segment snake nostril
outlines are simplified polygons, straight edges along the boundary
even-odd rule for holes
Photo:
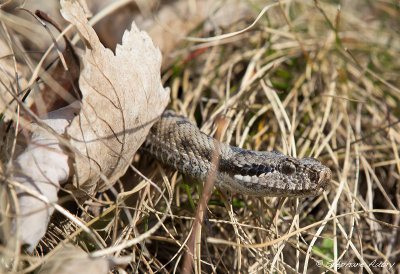
[[[318,178],[318,176],[316,172],[310,172],[309,171],[308,176],[311,182],[316,182]]]

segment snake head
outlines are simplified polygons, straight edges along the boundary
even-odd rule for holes
[[[307,158],[299,159],[283,155],[281,155],[276,161],[272,162],[274,164],[274,168],[273,172],[260,175],[259,179],[257,180],[259,184],[265,184],[270,186],[270,190],[272,196],[291,197],[309,197],[318,195],[327,188],[332,178],[332,173],[330,169],[322,164],[320,161],[314,158]]]
[[[299,184],[298,188],[300,189],[300,185],[304,191],[304,197],[311,196],[315,196],[326,190],[332,178],[332,173],[330,169],[324,165],[318,160],[314,158],[305,158],[301,159],[294,159],[295,161],[296,169],[298,173],[293,177],[295,177],[294,182],[297,182]]]
[[[284,155],[278,152],[256,152],[242,151],[234,156],[237,159],[229,159],[230,167],[226,168],[225,163],[221,161],[223,173],[219,181],[219,186],[229,190],[249,195],[256,196],[293,197],[307,197],[316,196],[326,189],[332,177],[331,170],[316,159],[312,158],[307,158],[299,159]]]

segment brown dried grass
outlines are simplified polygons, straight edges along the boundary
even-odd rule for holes
[[[175,65],[163,73],[165,85],[171,87],[171,108],[195,121],[203,131],[213,134],[216,127],[213,122],[222,115],[229,121],[223,141],[238,146],[256,150],[276,150],[298,157],[316,157],[332,169],[333,177],[331,188],[319,197],[304,199],[255,198],[235,193],[231,206],[222,195],[214,191],[208,204],[205,221],[197,232],[193,267],[196,273],[255,272],[348,272],[361,270],[359,265],[334,265],[333,263],[363,264],[366,272],[384,271],[391,273],[400,272],[399,238],[400,176],[399,150],[400,146],[400,66],[399,7],[386,1],[349,1],[339,6],[330,2],[308,2],[299,1],[273,8],[251,30],[228,40],[217,40],[212,43],[189,43],[180,50]],[[63,227],[55,216],[48,234],[33,256],[23,255],[21,260],[29,265],[25,270],[31,270],[43,263],[39,256],[50,256],[65,242],[72,242],[95,255],[131,256],[132,262],[124,270],[146,272],[175,272],[181,268],[197,207],[202,199],[201,189],[195,181],[175,173],[144,157],[139,157],[128,173],[115,186],[114,190],[99,194],[97,198],[85,203],[76,215],[109,246],[121,246],[112,252],[97,250],[81,230],[67,221]],[[137,242],[133,241],[160,221],[165,214],[169,215],[156,233]],[[232,32],[247,26],[251,21],[232,24],[224,33]],[[139,170],[160,187],[149,184],[135,173]],[[168,212],[166,204],[160,193],[168,197],[172,212]],[[375,266],[383,262],[393,264],[392,268]],[[263,6],[252,6],[258,13]]]

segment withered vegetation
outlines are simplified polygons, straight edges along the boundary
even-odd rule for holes
[[[171,88],[169,107],[195,121],[204,132],[213,135],[219,124],[217,119],[224,117],[228,124],[221,141],[237,146],[255,150],[276,150],[293,156],[317,158],[332,170],[333,178],[329,189],[318,197],[302,199],[256,198],[234,193],[231,203],[215,189],[208,203],[201,229],[196,230],[193,242],[189,241],[198,206],[203,200],[201,183],[186,177],[142,154],[138,154],[125,175],[110,189],[85,200],[73,198],[67,188],[63,187],[59,204],[69,211],[91,231],[91,235],[58,212],[51,219],[48,232],[31,256],[18,249],[7,251],[3,245],[0,252],[14,255],[6,269],[30,271],[39,267],[67,242],[95,256],[130,257],[130,263],[116,267],[131,272],[175,272],[182,269],[186,257],[194,259],[191,266],[197,273],[260,272],[290,272],[355,271],[400,273],[399,209],[400,205],[400,34],[400,6],[393,1],[293,1],[287,4],[283,1],[267,11],[253,27],[238,35],[226,38],[219,35],[242,30],[251,24],[264,7],[256,1],[251,5],[246,1],[251,15],[232,22],[226,27],[203,30],[202,22],[187,36],[194,37],[216,37],[207,41],[191,41],[183,39],[167,56],[172,62],[161,71],[163,84]],[[21,38],[27,33],[12,30],[10,41],[27,52],[13,52],[18,58],[14,60],[27,65],[29,56],[35,65],[41,54],[29,52],[31,39]],[[2,179],[7,175],[8,159],[2,154]],[[46,82],[46,78],[37,78],[31,86]],[[2,35],[12,22],[4,21]],[[30,116],[15,107],[16,116],[21,115]],[[3,118],[4,133],[11,128]],[[159,226],[155,233],[147,233],[155,226]],[[99,239],[100,247],[92,238]]]

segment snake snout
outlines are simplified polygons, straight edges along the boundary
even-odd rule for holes
[[[326,167],[327,168],[325,168],[319,172],[319,177],[318,186],[324,190],[327,188],[332,178],[332,173],[330,169]]]

